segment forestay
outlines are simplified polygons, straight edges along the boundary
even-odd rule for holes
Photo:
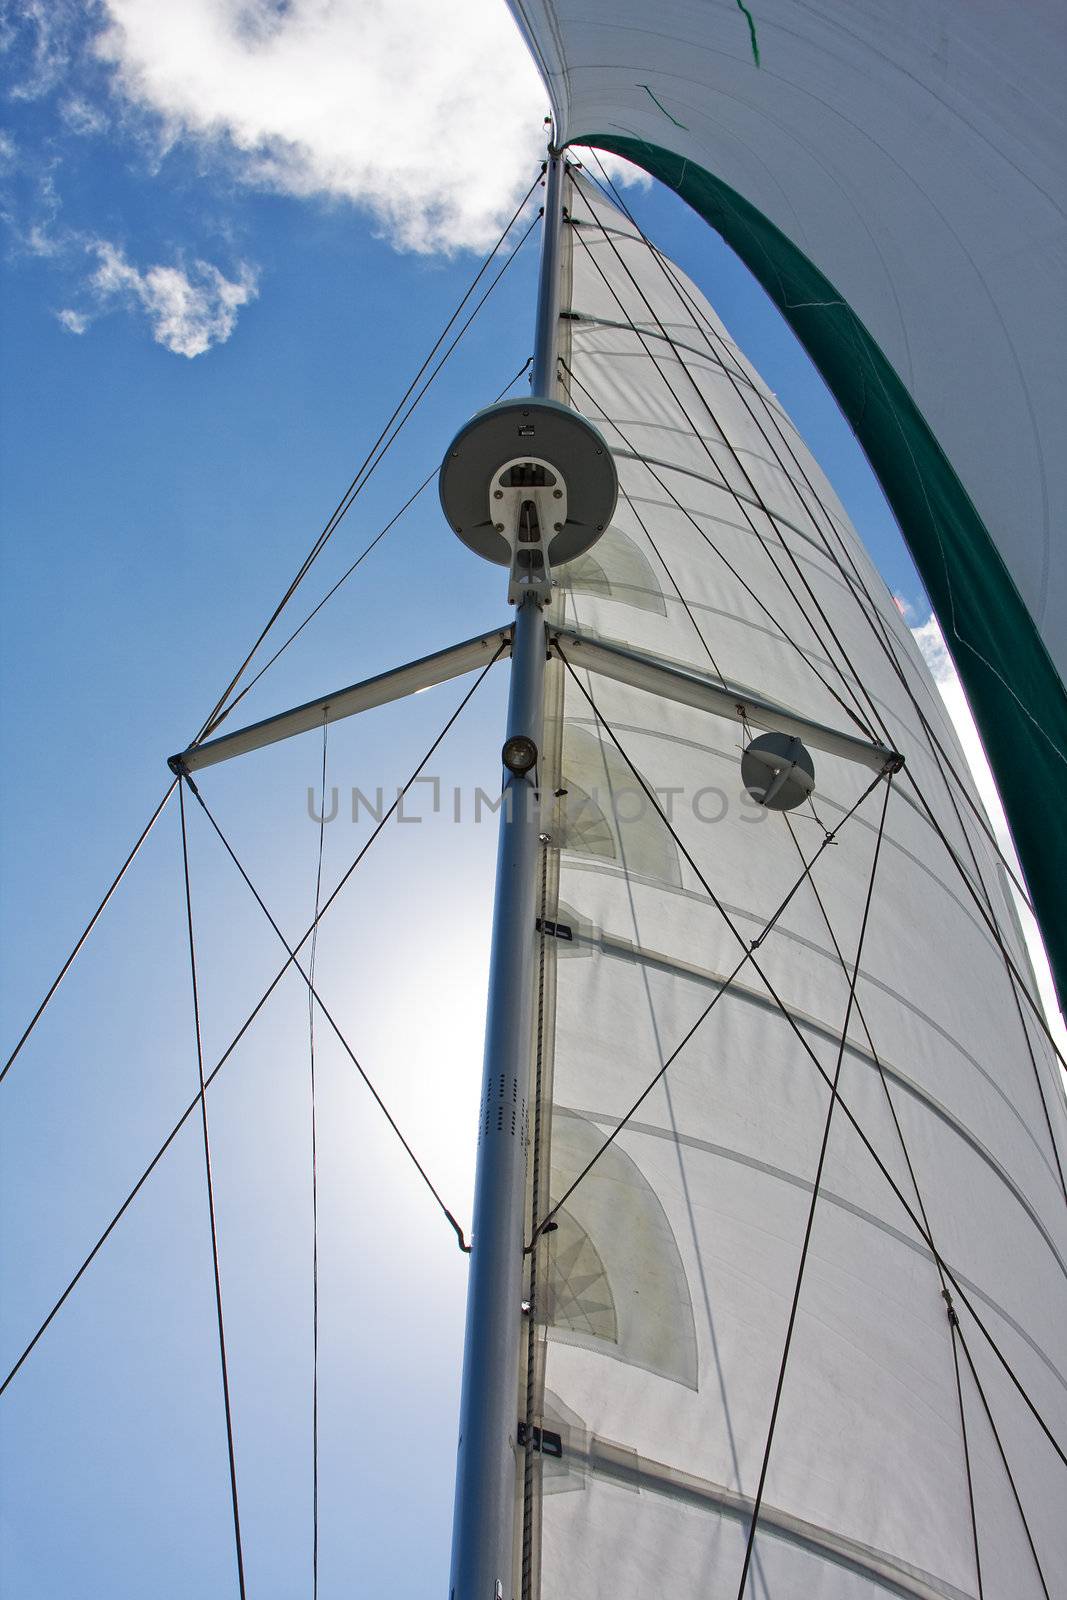
[[[1066,1470],[972,1315],[949,1283],[959,1327],[954,1335],[938,1264],[847,1114],[853,1116],[1045,1423],[1067,1440],[1067,1212],[1062,1179],[1067,1115],[1052,1055],[1010,977],[989,920],[1021,973],[1031,976],[993,849],[935,746],[963,773],[963,756],[909,632],[832,491],[793,426],[692,285],[585,182],[573,190],[566,248],[561,395],[596,420],[616,453],[622,492],[614,523],[592,552],[565,572],[556,621],[723,678],[844,730],[860,725],[905,753],[908,769],[893,780],[850,1025],[746,1592],[783,1600],[855,1600],[863,1595],[1039,1597],[1067,1569]],[[527,1449],[522,1594],[550,1600],[736,1594],[740,1580],[828,1106],[837,1057],[886,785],[832,755],[817,756],[814,810],[768,815],[741,796],[739,726],[582,671],[580,646],[549,668],[552,866],[546,881],[531,1214],[543,1221],[723,988],[746,945],[762,941],[655,1087],[536,1238],[525,1415],[545,1431]],[[836,834],[772,928],[760,936],[830,830]],[[655,790],[676,836],[646,798],[641,782]],[[960,866],[923,812],[927,801]]]
[[[1062,536],[1067,510],[1064,278],[1067,256],[1063,8],[1042,0],[1024,7],[950,0],[934,5],[782,0],[663,0],[652,9],[637,0],[510,0],[552,95],[558,137],[620,152],[684,195],[746,261],[808,348],[863,443],[909,542],[979,721],[1032,887],[1064,1002],[1067,991],[1067,928],[1056,886],[1067,873],[1067,824],[1040,799],[1060,790],[1067,761],[1067,545]]]

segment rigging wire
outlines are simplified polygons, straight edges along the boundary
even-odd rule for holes
[[[838,822],[832,831],[828,831],[809,862],[801,855],[803,869],[757,937],[748,945],[738,932],[744,953],[711,1000],[635,1101],[560,1198],[534,1228],[527,1251],[532,1251],[538,1239],[585,1177],[631,1120],[718,1003],[729,990],[744,966],[753,959],[755,952],[774,928],[805,881],[809,879],[814,866],[826,848],[835,841],[836,835],[861,806],[881,780],[881,775],[877,775]],[[557,641],[557,649],[568,672],[586,698],[598,722],[615,742],[635,777],[644,784],[593,700],[584,687]],[[726,912],[685,850],[686,856],[707,892],[725,918]],[[679,848],[685,849],[672,826],[667,824]]]
[[[745,580],[716,543],[660,475],[648,460],[641,462],[654,482],[660,487],[768,620],[782,640],[798,653],[799,657],[850,719],[869,738],[870,731],[848,704],[827,680],[808,651],[794,638]],[[560,360],[568,377],[607,421],[607,413],[597,398],[577,376],[567,362]],[[639,459],[635,447],[617,422],[611,421],[611,426],[634,457]]]
[[[900,662],[896,644],[834,518],[816,488],[774,410],[761,395],[765,411],[851,569],[852,578],[829,543],[828,538],[749,399],[747,391],[759,392],[746,376],[737,359],[669,262],[646,236],[593,151],[605,184],[590,176],[607,199],[606,185],[673,289],[716,364],[721,368],[786,477],[791,481],[828,558],[836,568],[899,681],[923,729],[968,848],[989,914],[984,913],[964,867],[938,828],[938,833],[977,905],[1004,960],[1016,1007],[1020,1009],[1018,994],[1020,988],[1063,1069],[1067,1066],[1044,1015],[1007,950],[968,832],[964,826],[946,772],[951,778],[984,836],[1030,910],[1029,894],[1004,854],[983,809],[967,787],[918,700]],[[1065,1199],[1067,1186],[1044,1089],[1024,1020],[1022,1026]],[[932,824],[935,816],[910,768],[905,775]],[[662,335],[685,368],[679,346],[659,323]],[[886,725],[866,689],[864,694],[887,738]]]
[[[297,973],[308,987],[310,1004],[317,1005],[428,1189],[457,1236],[461,1250],[469,1253],[463,1230],[414,1152],[347,1040],[335,1019],[297,958],[296,951],[291,947],[190,776],[186,773],[186,780],[231,860],[285,949]],[[336,895],[336,889],[322,909],[309,932],[313,938],[317,935],[318,923]],[[395,811],[403,797],[402,793],[391,810]]]
[[[221,722],[227,700],[262,643],[352,503],[380,455],[375,456],[390,430],[487,269],[503,245],[541,179],[540,170],[477,273],[369,451],[353,479],[250,649],[193,742],[197,743]],[[536,217],[507,259],[512,261],[536,222]],[[456,340],[451,346],[433,376],[455,348]],[[479,303],[484,305],[492,286]],[[464,326],[469,328],[471,317]],[[498,273],[494,285],[502,274]]]
[[[223,1311],[218,1239],[205,1086],[203,1051],[191,893],[187,826],[183,791],[179,787],[179,802],[185,902],[199,1089],[197,1100],[201,1108],[205,1174],[210,1224],[213,1270],[232,1505],[236,1557],[241,1600],[245,1600],[246,1591],[238,1496],[234,1434]]]
[[[961,1429],[969,1511],[978,1595],[978,1600],[984,1600],[984,1590],[970,1449],[960,1372],[958,1348],[958,1320],[951,1301],[951,1296],[946,1293],[950,1329],[955,1382]]]
[[[439,468],[435,467],[424,479],[398,510],[365,547],[360,554],[316,604],[300,623],[234,698],[227,709],[227,716],[289,647],[352,575],[376,546],[421,496],[432,481],[438,476]],[[489,404],[496,404],[532,365],[532,356],[528,358]]]
[[[1061,1189],[1067,1201],[1067,1184],[1044,1087],[1017,992],[1022,985],[1033,1010],[1038,1013],[1028,988],[1010,957],[971,839],[961,815],[951,779],[1010,880],[1032,912],[1030,897],[1006,856],[979,804],[966,786],[919,701],[899,659],[898,646],[879,611],[865,579],[824,500],[816,488],[774,410],[761,395],[765,411],[851,569],[851,578],[797,484],[793,485],[828,558],[836,568],[896,676],[920,722],[967,848],[989,915],[985,920],[1005,964],[1012,994],[1039,1095]],[[644,234],[608,179],[612,191],[684,306],[690,312],[694,328],[703,336],[711,357],[717,361],[786,477],[793,481],[788,466],[748,398],[747,390],[752,387],[726,344],[665,259]],[[932,821],[932,811],[911,769],[905,775]],[[1040,1013],[1038,1018],[1062,1066],[1067,1066]],[[951,856],[960,874],[966,879],[966,870],[956,856]],[[682,362],[677,345],[666,335]]]
[[[962,1284],[935,1245],[928,1229],[907,1199],[896,1180],[842,1095],[835,1095],[844,1115],[962,1303],[966,1306],[974,1322],[1026,1406],[1063,1464],[1067,1468],[1067,1451],[1061,1446],[978,1312]],[[745,949],[749,948],[742,934],[713,890],[650,787],[622,745],[612,727],[604,718],[559,648],[557,640],[557,648],[570,675],[576,683],[636,781],[692,869],[737,942]],[[749,959],[775,1005],[817,1071],[829,1088],[832,1080],[797,1021],[751,950]]]
[[[978,1533],[966,1420],[956,1346],[958,1319],[951,1310],[951,1296],[946,1279],[939,1262],[934,1262],[940,1281],[942,1295],[950,1309],[949,1321],[963,1453],[980,1600],[982,1596],[982,1585]],[[932,1238],[933,1232],[910,1152],[907,1145],[885,1071],[863,1011],[857,998],[855,1009],[866,1037],[871,1056],[874,1061],[924,1224]],[[842,970],[847,975],[848,967],[824,903],[813,879],[811,886],[825,926]],[[791,820],[784,816],[794,847],[802,854]]]
[[[777,523],[702,391],[693,381],[680,357],[680,364],[727,449],[734,464],[783,547],[808,595],[848,669],[847,675],[828,648],[774,556],[768,542],[763,539],[743,501],[735,496],[735,501],[758,544],[765,552],[783,585],[859,711],[860,707],[853,684],[859,681],[849,655],[781,536]],[[609,291],[686,421],[695,439],[699,442],[713,467],[723,478],[724,486],[730,491],[724,474],[708,444],[648,343],[643,330],[634,323],[622,301],[582,234],[581,227],[572,220],[573,232],[597,273]],[[657,314],[630,270],[606,228],[590,207],[591,217],[664,338],[678,357],[678,353]],[[870,737],[870,731],[860,716],[850,713]]]
[[[959,1321],[952,1305],[951,1292],[939,1259],[935,1254],[934,1263],[941,1283],[941,1292],[949,1311],[950,1337],[958,1339],[970,1366],[993,1432],[1046,1598],[1050,1599],[1041,1566],[1017,1488],[993,1418],[973,1365]],[[872,1059],[877,1069],[888,1107],[924,1224],[932,1239],[933,1231],[919,1184],[911,1153],[906,1142],[886,1073],[864,1012],[857,997],[855,1009],[864,1031]],[[810,878],[811,888],[839,963],[846,974],[849,970],[815,879]],[[966,1449],[966,1424],[957,1367],[957,1396],[962,1430]],[[803,862],[804,856],[790,818],[782,814],[795,847]],[[965,1467],[970,1481],[970,1465],[965,1456]],[[977,1543],[977,1531],[972,1520],[972,1528]],[[973,1507],[973,1492],[969,1496]]]
[[[786,463],[748,399],[748,391],[758,394],[779,438],[824,519],[852,572],[851,579],[839,556],[831,549],[827,535],[794,481],[800,499],[829,559],[839,572],[893,668],[922,723],[928,739],[936,746],[937,757],[951,775],[975,820],[1028,905],[1029,895],[1000,848],[992,827],[974,799],[914,695],[896,655],[896,644],[833,516],[810,477],[780,421],[776,410],[752,383],[729,347],[670,262],[646,235],[593,150],[603,181],[589,175],[607,199],[610,195],[632,225],[691,318],[694,329],[702,337],[713,360],[721,368],[784,473],[791,477]],[[678,354],[679,346],[667,333],[665,337]],[[867,604],[860,602],[860,590]]]
[[[318,1122],[316,1086],[315,1029],[315,978],[323,870],[328,738],[328,707],[324,707],[322,733],[321,789],[313,928],[308,966],[308,999],[312,1236],[312,1301],[313,1323],[312,1404],[313,1550],[313,1600],[318,1599],[319,1524],[319,1253],[318,1168]]]
[[[828,1105],[793,1294],[770,1419],[736,1599],[742,1600],[746,1589],[790,1352],[797,1316],[833,1119],[838,1102],[838,1090],[861,965],[862,952],[868,925],[889,800],[892,789],[892,773],[887,778],[858,939],[844,1020],[842,1026]],[[968,1481],[970,1473],[968,1457]]]
[[[88,939],[109,902],[153,829],[158,819],[174,792],[178,779],[173,778],[135,843],[116,874],[72,949],[0,1071],[1,1083],[30,1036],[75,960]]]
[[[158,1165],[200,1102],[199,1093],[185,1109],[90,1250],[0,1385],[0,1396],[4,1393]],[[320,921],[334,902],[403,801],[411,787],[460,716],[505,647],[501,645],[452,713],[405,783],[398,790],[397,799],[387,808],[321,908]],[[286,960],[272,979],[204,1081],[205,1089],[210,1087],[253,1023],[310,936],[310,925],[296,945],[291,948],[279,932],[288,954]],[[451,1214],[445,1213],[460,1237],[462,1248],[466,1248],[460,1229]],[[320,999],[319,1004],[325,1016],[330,1017]],[[185,781],[192,787],[189,776],[185,774]]]
[[[511,230],[541,180],[541,169],[462,297],[315,542],[242,661],[190,743],[198,744],[219,726],[240,700],[358,566],[411,503],[410,499],[369,545],[279,650],[231,702],[230,698],[247,668],[357,496],[414,411],[533,230],[538,219],[534,217],[391,435],[385,438],[486,271],[506,241]],[[178,779],[172,779],[133,847],[47,991],[0,1072],[1,1082],[26,1043],[174,792]],[[502,392],[513,385],[530,364],[529,359]]]
[[[954,1327],[981,1401],[1002,1461],[1035,1565],[1040,1583],[1046,1600],[1052,1600],[1028,1521],[1024,1511],[1016,1482],[986,1396],[957,1317]]]

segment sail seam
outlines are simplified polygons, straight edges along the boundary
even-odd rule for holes
[[[567,368],[568,375],[611,425],[637,460],[641,461],[652,478],[670,499],[761,611],[774,625],[781,638],[793,648],[827,691],[841,707],[844,712],[867,737],[872,737],[869,727],[857,713],[830,684],[815,664],[810,654],[788,631],[744,579],[707,532],[658,474],[645,458],[639,457],[618,423],[606,416],[596,399],[571,369]],[[842,676],[840,670],[825,651],[825,645],[813,627],[812,632],[819,648],[832,667]],[[764,544],[757,530],[743,511],[755,537],[760,544]],[[786,582],[787,591],[793,593]]]
[[[925,1240],[998,1361],[1027,1408],[1062,1462],[1067,1467],[1067,1453],[1058,1441],[1009,1361],[978,1314],[959,1281],[946,1266],[921,1219],[909,1202],[888,1167],[842,1096],[835,1094],[834,1098],[921,1237]],[[599,713],[590,695],[560,650],[568,672],[602,725],[652,806],[688,861],[733,935],[746,951],[746,955],[780,1012],[823,1081],[830,1087],[831,1078],[755,955],[753,947],[749,947],[674,828],[655,795],[622,746],[612,728]]]
[[[1067,1265],[1036,1209],[1006,1169],[980,1139],[929,1091],[892,1064],[883,1064],[872,1046],[869,1051],[855,1040],[848,1041],[847,1050],[851,1056],[889,1074],[900,1087],[969,1146],[1011,1194],[1042,1237],[1061,1272],[1067,1278]],[[781,1008],[767,996],[735,978],[673,959],[641,946],[602,933],[597,941],[578,934],[574,942],[595,944],[606,957],[643,963],[705,986],[722,986],[729,982],[733,996],[744,1003],[776,1013]],[[830,1024],[794,1006],[787,1006],[788,1014],[796,1024],[835,1043],[838,1036]],[[1035,1140],[1034,1153],[1040,1159],[1054,1184],[1057,1176]],[[992,1088],[999,1093],[1008,1111],[1015,1110],[991,1077],[983,1073]],[[963,1058],[983,1072],[973,1058],[961,1049]],[[878,983],[869,973],[863,972],[864,981]],[[787,928],[783,930],[783,938],[794,937]],[[735,907],[728,908],[737,914],[748,915]]]
[[[688,309],[693,327],[702,334],[710,355],[728,376],[738,397],[787,476],[789,471],[762,422],[753,410],[742,388],[742,384],[759,394],[768,418],[772,420],[776,431],[854,572],[868,602],[869,610],[854,596],[868,625],[918,714],[928,741],[936,751],[935,760],[947,768],[980,828],[997,857],[1004,865],[1017,889],[1029,906],[1030,901],[1028,893],[1005,858],[990,826],[915,699],[914,691],[898,660],[895,644],[861,574],[833,515],[819,492],[812,483],[778,416],[776,403],[772,404],[773,397],[760,392],[742,368],[738,358],[681,281],[676,269],[656,248],[643,232],[607,174],[594,150],[594,158],[619,207],[674,289],[683,309]],[[825,534],[808,503],[800,496],[813,527],[820,537],[828,555],[847,580],[839,557],[831,550]],[[1005,955],[1005,961],[1013,982],[1018,985],[1022,980]],[[926,805],[913,773],[907,776]],[[1060,1163],[1053,1136],[1054,1154],[1058,1167]],[[729,368],[723,358],[724,353],[730,357]],[[1003,952],[1003,944],[998,930],[997,939]],[[1046,1120],[1050,1116],[1045,1104]],[[1033,1006],[1028,989],[1027,996]],[[710,335],[716,340],[713,346]]]
[[[679,356],[679,361],[709,418],[716,428],[757,503],[774,526],[783,550],[790,561],[811,602],[836,646],[851,676],[851,682],[836,660],[834,665],[843,685],[860,707],[852,682],[862,686],[848,653],[818,599],[797,566],[795,558],[774,522],[773,517],[701,388],[693,379]],[[641,330],[634,326],[635,335],[641,341],[649,358],[711,460],[715,462],[707,444],[669,380],[666,372],[644,342]],[[605,233],[609,247],[666,340],[672,343],[660,319],[614,243]],[[778,564],[768,546],[763,546],[781,581],[815,636],[819,638],[818,630],[797,597],[787,577]],[[626,308],[584,239],[579,233],[579,240],[625,318]],[[602,225],[590,206],[594,220]],[[833,660],[830,650],[825,651]]]
[[[848,999],[840,1038],[807,1219],[771,1414],[736,1599],[743,1600],[751,1565],[776,1428],[796,1323],[834,1114],[838,1104],[838,1089],[844,1058],[849,1025],[854,1007],[862,953],[869,921],[889,799],[892,791],[892,773],[886,777],[882,809],[866,893],[856,951],[848,991]]]
[[[980,869],[972,841],[962,819],[954,793],[945,774],[946,767],[993,847],[998,859],[1004,861],[1003,852],[920,707],[913,688],[899,663],[895,644],[833,516],[809,476],[773,407],[744,373],[733,356],[729,368],[722,356],[729,348],[705,315],[697,322],[691,295],[684,293],[675,273],[641,230],[625,205],[622,210],[672,286],[683,308],[689,308],[692,325],[703,335],[709,356],[726,375],[738,397],[786,477],[793,482],[789,469],[742,388],[742,384],[760,397],[768,417],[847,560],[868,603],[865,607],[854,590],[852,596],[916,711],[964,837],[981,891],[990,913],[991,930],[1005,966],[1026,1049],[1029,1056],[1063,1195],[1067,1201],[1067,1185],[1041,1076],[1019,1000],[1018,987],[1023,981],[1008,955],[1002,931]],[[850,590],[852,586],[839,557],[832,551],[825,532],[798,486],[794,485],[814,530],[827,554]],[[907,775],[926,809],[930,811],[913,773]],[[1004,864],[1029,904],[1029,898],[1008,863]],[[678,355],[680,346],[664,329],[663,336]],[[866,697],[874,710],[874,698],[865,690]],[[882,718],[881,728],[888,738],[888,730]]]

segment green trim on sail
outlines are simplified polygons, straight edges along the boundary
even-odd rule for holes
[[[904,384],[849,305],[826,278],[780,230],[733,189],[694,163],[638,138],[594,133],[573,140],[624,156],[679,193],[730,245],[772,298],[816,364],[857,435],[893,509],[951,649],[992,766],[1043,933],[1062,1009],[1067,1009],[1067,920],[1063,908],[1062,884],[1067,882],[1067,809],[1058,803],[1067,775],[1067,694],[1033,621],[983,521]]]

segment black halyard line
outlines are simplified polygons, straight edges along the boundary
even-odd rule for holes
[[[956,1315],[949,1300],[949,1315],[955,1383],[960,1421],[969,1512],[978,1596],[978,1600],[984,1600],[984,1591],[970,1449],[960,1373],[957,1336],[958,1326]]]
[[[952,1302],[951,1294],[940,1262],[935,1255],[935,1266],[940,1280],[942,1296],[946,1303],[956,1378],[956,1388],[972,1522],[979,1586],[981,1592],[980,1558],[964,1407],[955,1342],[958,1338],[969,1363],[973,1366]],[[862,1008],[858,999],[855,1008],[868,1042],[872,1059],[876,1066],[925,1228],[932,1239],[933,1232],[910,1151],[907,1145],[887,1077]],[[1023,1507],[984,1394],[975,1374],[975,1379],[1003,1461],[1046,1597],[1048,1593]],[[817,886],[812,878],[811,887],[825,926],[843,971],[847,973],[847,965]],[[795,847],[803,860],[803,854],[790,820],[787,815],[785,819]]]
[[[192,743],[198,743],[224,719],[226,702],[262,643],[352,503],[376,462],[376,454],[434,356],[441,346],[479,282],[502,246],[541,178],[540,171],[477,273],[367,454],[353,479],[254,643]],[[532,229],[532,222],[508,260],[512,260]],[[448,353],[455,348],[455,340]]]
[[[5,1391],[76,1286],[200,1102],[199,1093],[183,1111],[149,1163],[0,1385],[0,1396]],[[505,648],[501,645],[462,699],[382,817],[321,908],[319,920],[324,916],[386,826],[426,764],[439,747]],[[286,973],[312,932],[310,925],[256,1003],[205,1080],[205,1088],[210,1087]],[[461,1230],[453,1217],[446,1212],[464,1247]]]
[[[1026,1406],[1066,1468],[1067,1453],[1059,1443],[978,1313],[962,1285],[934,1243],[928,1228],[911,1205],[844,1098],[838,1093],[834,1095],[843,1113],[962,1303],[966,1306],[972,1318]],[[656,796],[637,769],[610,726],[603,718],[567,660],[565,665],[649,801],[691,866],[712,902],[743,949],[747,948],[745,940],[716,896],[660,805]],[[832,1081],[797,1021],[750,949],[748,958],[778,1010],[826,1085],[832,1088]]]
[[[767,543],[759,540],[780,580],[856,705],[857,711],[861,709],[854,685],[862,686],[845,648],[796,562],[773,516],[700,387],[696,383],[662,324],[654,308],[633,276],[613,240],[592,210],[591,217],[669,346],[721,438],[737,470],[742,476],[759,508],[767,518],[847,668],[848,674],[833,656]],[[643,330],[633,323],[621,299],[578,229],[575,235],[645,351],[715,470],[722,472],[708,444],[643,334]],[[757,530],[746,507],[738,500],[738,506],[755,535]]]
[[[831,685],[804,647],[790,634],[771,609],[754,591],[707,532],[650,463],[640,458],[631,441],[617,422],[612,421],[598,399],[576,375],[566,362],[561,360],[561,364],[572,382],[598,411],[673,504],[683,515],[769,622],[783,641],[796,651],[804,663],[853,723],[869,738],[869,730],[853,709]],[[724,486],[724,492],[729,493],[728,486]],[[754,537],[761,536],[753,529]]]
[[[773,1445],[774,1437],[798,1310],[834,1113],[838,1102],[838,1089],[861,964],[862,952],[868,925],[892,782],[891,773],[887,778],[848,995],[818,1159],[778,1376],[737,1593],[737,1600],[742,1600],[746,1588]]]
[[[1024,1530],[1046,1600],[1052,1600],[1028,1522],[1023,1508],[1017,1485],[983,1387],[980,1380],[965,1337],[957,1319],[953,1324],[996,1443],[1000,1456]]]
[[[247,692],[347,578],[393,525],[388,523],[281,648],[233,700],[226,704],[247,668],[360,491],[471,324],[537,223],[534,218],[474,309],[397,428],[379,452],[387,434],[486,271],[498,253],[541,178],[540,171],[453,312],[317,539],[242,661],[190,743],[198,744],[221,724]],[[170,783],[130,853],[119,870],[43,998],[0,1073],[1,1081],[26,1043],[174,791],[176,780]],[[530,366],[528,361],[504,391]]]
[[[776,925],[805,881],[809,879],[812,869],[826,848],[835,841],[837,833],[859,808],[882,779],[877,775],[831,831],[827,832],[810,861],[804,862],[804,869],[783,898],[755,940],[749,946],[740,934],[669,823],[668,828],[700,880],[706,892],[745,948],[744,953],[711,1000],[639,1096],[563,1194],[534,1228],[527,1250],[531,1251],[546,1227],[611,1144],[625,1128],[718,1003],[730,988],[740,972]],[[569,660],[557,643],[556,648],[567,670],[589,703],[598,721],[612,738],[634,776],[649,791],[577,676]],[[665,814],[659,811],[666,823]]]
[[[317,1150],[318,1140],[315,1040],[315,997],[314,986],[320,913],[325,830],[328,738],[328,708],[324,708],[322,730],[321,795],[314,902],[314,921],[308,967],[308,1012],[311,1168],[312,1228],[312,1311],[313,1315],[312,1404],[312,1522],[313,1600],[317,1600],[318,1590],[319,1524],[319,1412],[318,1399],[319,1357],[319,1273],[318,1182]]]
[[[364,548],[359,555],[334,583],[293,631],[234,697],[227,707],[227,717],[355,572],[366,558],[419,498],[438,475],[439,468],[435,467],[422,481],[416,489]],[[500,400],[528,369],[532,363],[532,357],[527,359],[498,393],[491,405]]]
[[[183,790],[179,788],[180,823],[188,944],[199,1089],[197,1100],[201,1109],[205,1173],[210,1225],[213,1271],[230,1480],[236,1559],[241,1600],[245,1600],[246,1592],[238,1497],[234,1435],[223,1310],[217,1228],[207,1110],[195,943],[193,922],[187,828]]]
[[[607,189],[652,256],[690,317],[695,331],[703,338],[710,356],[728,379],[782,470],[791,479],[789,469],[748,398],[750,388],[758,395],[781,441],[852,571],[853,580],[849,579],[839,556],[832,550],[826,532],[794,482],[798,494],[824,550],[841,575],[894,670],[923,725],[924,731],[936,749],[938,762],[949,772],[979,827],[1019,891],[1029,905],[1029,895],[1002,852],[987,819],[961,779],[951,759],[915,697],[898,661],[895,642],[834,518],[797,455],[777,413],[739,365],[732,352],[677,275],[672,264],[649,239],[597,159],[604,182],[591,178],[607,199]],[[669,334],[662,335],[678,354],[679,347]],[[868,604],[864,607],[856,590],[857,585]]]
[[[289,961],[307,986],[311,1008],[317,1005],[384,1116],[448,1222],[456,1233],[461,1249],[467,1250],[463,1231],[411,1147],[312,981],[311,974],[305,970],[278,925],[191,777],[187,774],[185,779],[234,865],[288,954]],[[310,931],[314,940],[322,916],[332,902],[328,899]]]
[[[174,792],[178,780],[173,778],[135,843],[102,898],[19,1039],[0,1072],[0,1082],[4,1078],[33,1031],[70,968],[73,964],[131,865],[145,843],[155,824]]]
[[[809,476],[775,410],[760,393],[760,399],[772,425],[852,571],[854,583],[831,546],[826,531],[794,481],[794,487],[828,558],[839,572],[917,715],[964,837],[989,914],[985,919],[1004,960],[1036,1081],[1062,1189],[1067,1201],[1067,1185],[1043,1086],[1017,995],[1020,988],[1062,1067],[1067,1067],[1040,1008],[1009,954],[968,833],[963,823],[947,772],[994,853],[1028,906],[1030,897],[1003,852],[988,821],[968,789],[914,693],[898,657],[898,647],[835,520]],[[787,464],[750,401],[747,390],[757,392],[729,348],[679,278],[672,265],[646,236],[593,152],[605,183],[671,286],[716,365],[723,371],[785,476],[793,481]],[[978,896],[961,861],[935,823],[935,830],[975,900]],[[911,769],[905,774],[932,824],[933,812]],[[673,348],[683,368],[686,364],[677,344],[659,323],[664,340]],[[889,743],[888,729],[870,696],[865,695]],[[594,176],[593,181],[608,198],[603,186]],[[861,602],[857,584],[868,604]]]

